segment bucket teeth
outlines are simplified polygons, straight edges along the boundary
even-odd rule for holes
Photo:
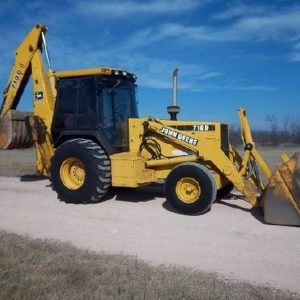
[[[33,141],[28,132],[26,126],[25,121],[28,116],[32,115],[31,113],[12,110],[10,110],[7,114],[2,117],[0,123],[0,149],[28,148],[33,145]]]
[[[298,153],[295,153],[291,158],[282,164],[278,170],[273,173],[265,190],[263,196],[263,202],[265,221],[272,224],[287,225],[300,226],[300,196],[299,179]]]

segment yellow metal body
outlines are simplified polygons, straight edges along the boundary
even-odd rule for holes
[[[266,163],[257,150],[254,143],[250,129],[248,119],[246,114],[246,110],[242,108],[241,107],[238,111],[241,127],[241,137],[245,145],[248,145],[248,148],[245,149],[245,152],[241,167],[241,171],[240,169],[241,174],[245,174],[248,161],[249,161],[250,157],[257,162],[263,172],[266,176],[269,179],[272,173],[272,172]]]
[[[45,70],[43,64],[41,52],[42,42],[42,34],[47,33],[47,27],[42,25],[38,24],[28,34],[17,49],[15,57],[15,63],[11,71],[7,86],[4,92],[4,96],[0,114],[0,121],[3,120],[10,110],[16,109],[30,76],[32,76],[34,99],[33,109],[34,115],[39,121],[43,128],[43,132],[39,132],[38,136],[43,135],[42,139],[33,133],[38,128],[31,128],[36,150],[36,165],[38,172],[44,175],[49,175],[50,160],[54,152],[51,140],[50,132],[56,95],[54,73],[52,70]],[[13,136],[19,132],[11,132],[9,138],[13,140]],[[35,123],[29,118],[29,124],[33,126]],[[43,97],[37,97],[40,92]],[[24,123],[25,118],[21,127],[25,127]]]
[[[145,185],[156,181],[157,179],[156,174],[154,169],[145,169],[145,161],[138,153],[134,152],[124,152],[122,153],[114,154],[110,156],[111,161],[112,175],[112,186],[127,187],[137,187]]]
[[[129,130],[130,148],[129,152],[110,155],[112,170],[112,186],[119,186],[136,187],[156,181],[166,179],[170,172],[176,165],[187,162],[197,162],[207,167],[212,173],[217,189],[221,189],[230,182],[238,189],[253,206],[263,206],[264,202],[260,196],[264,189],[259,177],[253,168],[258,165],[267,178],[271,178],[272,172],[257,150],[252,137],[245,109],[241,108],[238,112],[241,124],[241,132],[245,147],[244,156],[240,155],[232,145],[227,143],[228,139],[227,132],[224,128],[225,124],[208,122],[159,120],[151,118],[145,119],[129,119]],[[201,191],[189,178],[185,178],[182,182],[178,182],[176,189],[177,195],[182,198],[183,202],[191,203]],[[149,150],[142,147],[144,138],[147,133],[151,133],[151,144],[158,144],[163,155],[159,158],[153,158]],[[291,192],[286,193],[286,199],[294,206],[299,205],[296,199],[291,196]],[[283,183],[287,190],[292,184]],[[285,160],[290,159],[284,155]],[[182,127],[184,130],[177,129]],[[292,173],[296,172],[293,168]],[[201,128],[205,130],[196,130]]]
[[[219,157],[224,157],[228,165],[232,165],[228,157],[225,152],[229,153],[228,145],[224,144],[225,149],[222,149],[222,139],[228,142],[228,136],[222,136],[222,129],[225,125],[220,123],[191,121],[176,121],[139,118],[141,119],[129,119],[129,152],[114,154],[110,156],[112,168],[112,186],[118,186],[137,187],[144,184],[166,179],[171,170],[177,165],[181,163],[198,161],[205,165],[210,169],[218,189],[227,184],[228,180],[211,158],[211,153],[215,153],[214,156]],[[152,137],[161,147],[161,151],[164,156],[160,159],[152,159],[150,153],[145,149],[141,149],[142,144],[145,131],[145,121],[148,125],[148,130],[154,134]],[[175,128],[191,128],[191,131],[182,131]],[[174,137],[174,132],[179,134],[180,139]],[[167,134],[163,134],[162,130],[169,130]],[[193,128],[196,128],[204,130],[193,130]],[[194,144],[197,139],[197,145]]]
[[[47,27],[40,25],[36,25],[27,35],[17,49],[15,55],[15,62],[11,71],[8,81],[7,86],[3,94],[3,102],[0,116],[4,115],[11,109],[15,109],[17,106],[21,96],[22,90],[26,84],[29,78],[30,66],[34,56],[36,52],[40,50],[41,40],[41,34],[47,32]]]

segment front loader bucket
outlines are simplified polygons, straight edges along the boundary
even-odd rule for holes
[[[33,139],[29,136],[25,123],[25,118],[33,114],[32,113],[13,110],[10,110],[1,118],[0,123],[0,149],[28,148],[33,145]]]
[[[295,153],[291,158],[282,163],[279,169],[271,175],[268,185],[264,191],[262,200],[263,204],[265,222],[272,224],[298,226],[300,226],[300,176],[298,162],[299,153]]]

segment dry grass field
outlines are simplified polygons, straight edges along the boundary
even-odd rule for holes
[[[270,287],[257,286],[244,282],[236,282],[223,279],[214,274],[208,274],[181,268],[160,266],[155,267],[138,260],[134,257],[118,255],[98,254],[77,249],[67,244],[59,244],[52,241],[34,240],[13,234],[0,232],[0,299],[283,299],[300,299],[298,295],[274,289]]]
[[[286,153],[290,155],[296,152],[300,152],[300,147],[291,146],[289,147],[285,146],[277,147],[268,147],[260,146],[258,145],[257,147],[260,153],[272,170],[276,169],[279,165],[281,162],[280,156],[282,153]],[[239,152],[242,153],[242,149],[239,149]]]
[[[0,151],[0,176],[18,176],[34,174],[36,173],[35,166],[35,152],[33,148],[28,149],[3,150]]]
[[[284,146],[278,147],[266,147],[260,146],[258,145],[257,147],[260,153],[265,160],[269,166],[273,171],[277,169],[282,162],[280,155],[283,153],[290,155],[294,154],[295,152],[299,152],[300,155],[300,147],[291,146],[291,147]],[[261,178],[266,184],[267,180],[262,173]],[[243,154],[242,149],[239,149],[239,152]]]

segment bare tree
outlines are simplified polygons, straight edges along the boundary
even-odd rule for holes
[[[293,143],[297,144],[298,146],[300,143],[300,119],[298,118],[293,118],[290,123],[290,130],[292,139],[291,139]]]
[[[286,115],[279,120],[275,115],[269,115],[265,118],[268,124],[268,129],[256,129],[252,130],[254,140],[257,144],[264,145],[271,145],[276,146],[281,143],[285,143],[289,144],[300,145],[300,118],[289,115]],[[230,137],[230,141],[233,145],[238,146],[242,144],[242,141],[240,135],[240,131],[239,127],[235,124],[231,124],[229,127]]]
[[[230,143],[234,145],[234,146],[238,146],[238,145],[242,144],[241,134],[240,132],[240,128],[235,124],[230,124],[229,127]]]
[[[290,115],[288,114],[284,116],[281,121],[283,134],[288,138],[286,139],[288,139],[291,133],[291,127],[290,129],[291,125],[292,119]]]
[[[273,115],[267,115],[266,120],[269,124],[270,129],[271,133],[271,143],[272,145],[276,145],[279,144],[280,140],[279,123],[278,119],[275,115],[271,114]]]

